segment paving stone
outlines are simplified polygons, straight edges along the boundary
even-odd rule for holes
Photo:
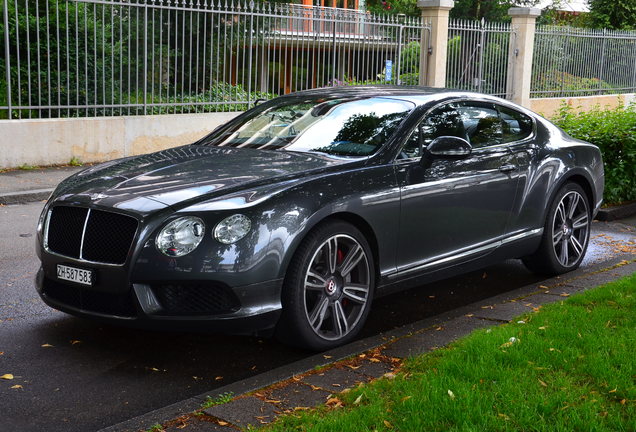
[[[392,371],[391,365],[381,362],[363,362],[360,366],[356,371],[357,373],[365,375],[372,378],[378,378],[382,376],[387,373]]]
[[[524,305],[529,302],[521,301],[509,302],[496,304],[475,310],[473,313],[475,317],[480,318],[490,319],[504,321],[509,321],[511,320],[519,315],[526,313],[532,310],[531,307]]]
[[[540,293],[524,298],[524,304],[530,304],[538,306],[545,304],[553,303],[565,300],[567,299],[567,296],[562,296],[554,294]]]
[[[604,271],[565,281],[565,284],[568,285],[581,288],[586,289],[592,288],[609,282],[617,279],[624,276],[625,269],[621,269],[620,267],[618,268]]]
[[[345,368],[341,369],[337,368],[332,368],[325,371],[306,376],[301,381],[324,389],[331,392],[339,392],[347,388],[354,387],[357,383],[367,381],[366,377],[349,368]]]
[[[204,413],[241,427],[246,427],[250,424],[255,427],[260,427],[263,422],[271,422],[275,417],[275,413],[276,407],[272,404],[264,402],[256,397],[251,396],[234,400],[228,403],[211,407],[205,410]]]
[[[308,385],[296,382],[295,382],[286,386],[273,390],[270,394],[271,399],[280,401],[279,405],[285,409],[293,409],[297,407],[314,407],[325,403],[330,393],[330,392],[322,390],[314,390]]]
[[[585,288],[578,286],[569,285],[565,284],[565,285],[556,286],[544,291],[543,295],[544,294],[556,296],[560,296],[563,294],[573,295],[580,292],[584,291]]]
[[[444,346],[457,339],[468,334],[477,329],[493,326],[495,323],[475,318],[463,317],[458,317],[440,325],[440,330],[432,329],[413,335],[413,336],[400,339],[387,347],[384,352],[385,355],[403,358],[414,356],[431,350],[432,349]]]
[[[198,419],[196,418],[189,419],[185,425],[181,423],[171,426],[165,429],[165,432],[183,432],[181,431],[190,432],[230,432],[236,430],[228,426],[221,426],[215,423]]]

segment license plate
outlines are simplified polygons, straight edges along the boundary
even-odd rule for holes
[[[63,265],[57,264],[57,275],[58,279],[70,281],[85,285],[91,286],[92,284],[93,276],[92,271],[88,270],[80,269]]]

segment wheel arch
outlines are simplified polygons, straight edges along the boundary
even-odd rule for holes
[[[306,237],[310,233],[319,226],[330,221],[343,221],[349,223],[360,231],[367,241],[372,252],[375,271],[376,281],[378,280],[379,274],[379,247],[375,231],[369,222],[364,218],[358,214],[350,212],[336,212],[326,215],[322,215],[313,219],[308,223],[303,231],[296,236],[287,248],[284,259],[281,266],[281,273],[283,276],[287,274],[288,267],[293,258],[296,253],[298,248]]]
[[[562,177],[555,185],[552,189],[549,195],[549,199],[545,203],[545,209],[542,219],[544,223],[548,213],[548,210],[558,192],[563,186],[569,182],[575,183],[581,187],[587,196],[590,212],[593,213],[596,200],[596,198],[591,177],[584,169],[576,168],[569,171],[565,174]]]

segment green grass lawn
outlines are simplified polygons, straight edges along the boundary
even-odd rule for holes
[[[394,379],[381,379],[338,396],[345,406],[337,409],[325,407],[315,410],[285,416],[265,430],[356,431],[390,430],[410,431],[636,431],[636,273],[628,277],[545,307],[520,319],[526,323],[515,323],[478,331],[446,348],[407,360]]]

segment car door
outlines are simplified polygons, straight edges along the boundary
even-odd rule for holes
[[[499,241],[504,234],[515,197],[518,178],[514,156],[503,143],[503,124],[494,105],[488,102],[452,102],[435,108],[427,114],[405,142],[395,162],[395,168],[401,195],[401,203],[397,259],[399,274],[429,270],[450,265],[488,253],[498,246]],[[459,159],[434,158],[426,165],[420,163],[422,151],[431,141],[440,136],[456,136],[467,140],[472,146],[471,155]]]

